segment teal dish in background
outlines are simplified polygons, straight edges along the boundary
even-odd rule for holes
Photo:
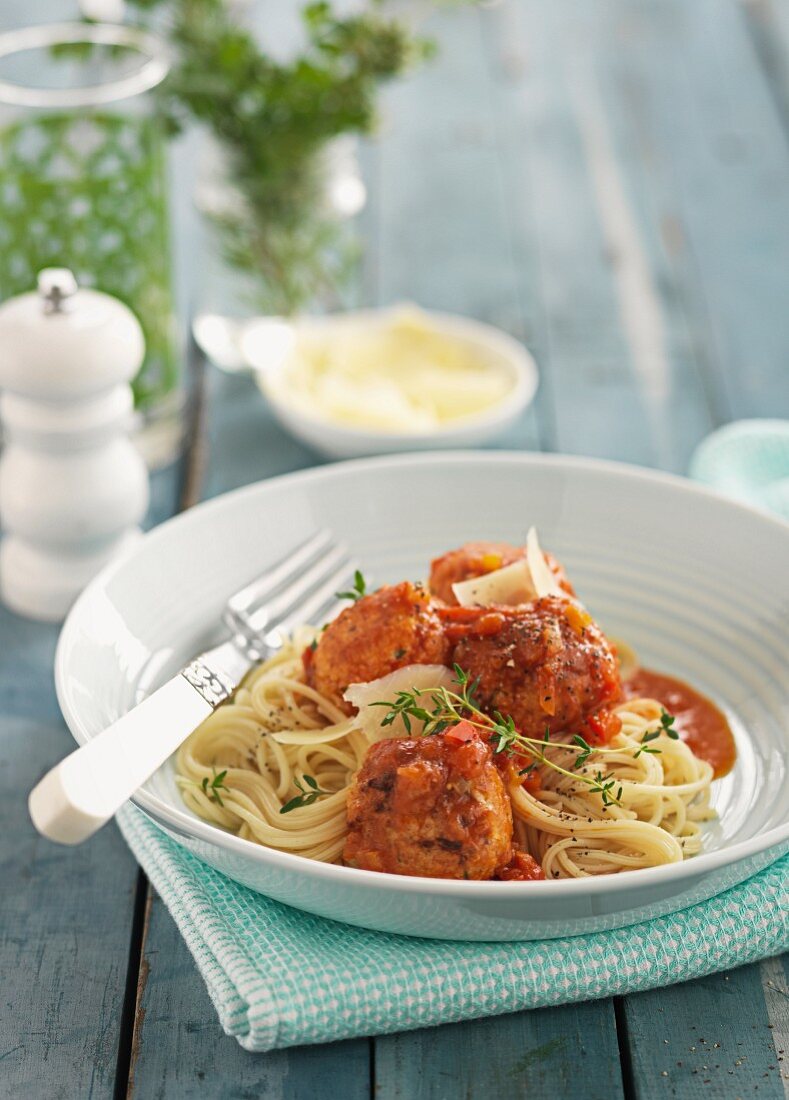
[[[689,473],[695,480],[736,498],[773,512],[789,521],[789,420],[749,419],[732,423],[714,432],[701,443],[692,457]]]

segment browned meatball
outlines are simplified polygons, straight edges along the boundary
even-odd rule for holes
[[[431,563],[429,586],[432,595],[450,605],[458,604],[451,585],[476,577],[481,576],[525,558],[527,549],[505,543],[480,541],[467,543],[459,548],[448,552]],[[545,553],[546,562],[562,588],[570,595],[574,595],[574,591],[561,564],[550,553]]]
[[[620,686],[616,659],[608,641],[589,615],[574,602],[557,597],[545,597],[523,607],[507,609],[507,614],[487,615],[489,622],[483,637],[470,622],[466,635],[456,642],[453,658],[473,679],[479,677],[478,698],[483,709],[510,715],[523,735],[542,738],[546,728],[553,732],[580,728],[588,717],[618,698]]]
[[[358,868],[414,876],[462,879],[490,879],[498,868],[508,865],[512,850],[512,809],[502,778],[492,760],[490,745],[477,738],[460,744],[439,734],[421,738],[383,740],[372,745],[351,789],[348,801],[348,836],[344,851],[345,863]]]
[[[321,636],[316,650],[306,650],[304,663],[308,682],[349,714],[354,714],[354,708],[341,697],[349,684],[374,680],[400,667],[411,664],[445,664],[450,656],[450,643],[423,587],[407,581],[394,586],[384,587],[347,608],[332,622]]]

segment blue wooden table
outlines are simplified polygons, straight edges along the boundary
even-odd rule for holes
[[[543,379],[536,405],[501,445],[603,456],[683,472],[695,444],[716,425],[743,416],[789,416],[789,10],[781,0],[511,0],[497,5],[444,11],[431,21],[442,51],[435,64],[386,94],[380,141],[364,153],[371,198],[363,222],[367,246],[360,300],[374,304],[406,299],[491,320],[526,341],[540,364]],[[789,1095],[789,961],[773,960],[664,990],[417,1032],[254,1056],[223,1035],[189,952],[112,825],[82,849],[63,850],[38,839],[26,817],[28,789],[71,745],[52,691],[53,630],[0,612],[0,830],[2,857],[0,896],[0,1098],[314,1098],[430,1100],[501,1096],[581,1100],[662,1097],[778,1100]],[[150,522],[157,522],[198,498],[316,461],[274,425],[248,379],[205,374],[205,419],[197,418],[181,463],[156,478]],[[188,255],[189,210],[181,206],[182,253]]]

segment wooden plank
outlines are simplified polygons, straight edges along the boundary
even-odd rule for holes
[[[759,966],[768,1020],[768,1029],[771,1033],[774,1057],[773,1061],[767,1063],[767,1072],[773,1072],[773,1064],[780,1075],[786,1097],[789,1097],[789,952],[778,958],[764,960]]]
[[[602,8],[561,2],[503,5],[493,10],[483,25],[499,82],[497,121],[508,150],[509,195],[525,295],[541,312],[543,356],[551,380],[558,449],[684,470],[692,442],[706,433],[721,416],[703,371],[703,358],[684,304],[684,277],[673,256],[671,190],[652,179],[648,148],[633,143],[622,129],[628,90],[609,86],[619,54],[597,22]]]
[[[74,746],[59,716],[51,676],[56,631],[51,628],[24,622],[2,609],[0,613],[0,694],[5,718],[0,729],[0,827],[4,840],[0,867],[4,884],[0,901],[0,968],[4,983],[0,1020],[4,1048],[0,1052],[0,1097],[112,1097],[137,875],[136,864],[113,825],[86,846],[67,850],[44,841],[34,830],[27,813],[25,796],[43,774]]]
[[[188,1100],[209,1097],[213,1100],[237,1100],[241,1097],[264,1097],[269,1100],[312,1100],[328,1080],[334,1093],[348,1100],[366,1100],[369,1096],[369,1045],[366,1039],[255,1055],[243,1050],[234,1038],[224,1035],[219,1028],[216,1012],[184,941],[161,901],[155,896],[150,909],[138,1002],[136,1035],[127,1097],[143,1100]]]
[[[515,1100],[549,1096],[554,1100],[611,1100],[624,1096],[613,1019],[597,1002],[526,1012],[377,1039],[375,1043],[376,1100],[438,1100],[458,1096],[473,1098],[504,1095]]]
[[[789,133],[789,8],[780,0],[740,0],[740,11],[745,22],[762,65],[767,83],[785,132]]]
[[[378,261],[371,283],[372,301],[382,305],[411,300],[424,307],[467,314],[503,328],[526,343],[540,362],[542,350],[522,289],[521,257],[514,251],[503,162],[506,154],[495,121],[495,87],[484,52],[480,48],[480,12],[458,7],[430,20],[425,30],[438,41],[438,57],[410,79],[391,87],[384,97],[374,180],[375,189],[376,235],[370,245]],[[550,411],[546,403],[549,390],[544,387],[535,408],[494,446],[533,449],[550,442]]]
[[[789,153],[780,114],[736,0],[626,4],[618,0],[601,5],[599,33],[607,36],[641,128],[648,133],[653,157],[670,178],[679,231],[697,299],[690,307],[706,316],[704,329],[713,367],[724,390],[730,416],[787,416],[789,400],[785,369],[789,349],[789,317],[785,308],[789,259]]]
[[[784,1100],[787,1093],[786,1062],[779,1062],[778,1050],[786,1050],[787,991],[786,974],[779,962],[753,965],[664,989],[642,993],[626,998],[624,1009],[632,1070],[633,1096],[637,1099],[674,1095],[686,1100],[730,1100],[755,1094],[763,1100]],[[783,974],[783,985],[772,990],[778,1009],[768,1012],[763,969]]]
[[[36,833],[27,815],[26,796],[41,776],[74,746],[62,720],[55,696],[52,672],[57,627],[28,622],[0,608],[0,697],[4,719],[0,727],[0,834],[4,839],[0,869],[4,886],[0,895],[0,966],[5,992],[0,1004],[0,1032],[4,1038],[0,1056],[0,1096],[41,1098],[112,1097],[117,1062],[122,1046],[121,1023],[126,987],[130,937],[138,880],[138,868],[114,826],[108,827],[88,844],[72,849],[49,844]],[[152,519],[159,519],[173,509],[175,470],[154,478]]]

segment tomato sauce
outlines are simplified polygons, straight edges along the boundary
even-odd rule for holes
[[[536,881],[545,879],[545,875],[539,863],[530,855],[520,850],[515,847],[511,860],[505,867],[498,869],[495,876],[499,881]]]
[[[674,727],[696,755],[713,766],[714,776],[718,778],[728,773],[733,766],[736,756],[736,747],[732,732],[726,717],[711,700],[682,681],[672,677],[646,669],[639,668],[632,677],[623,683],[623,691],[626,699],[645,697],[657,699],[675,718]]]

